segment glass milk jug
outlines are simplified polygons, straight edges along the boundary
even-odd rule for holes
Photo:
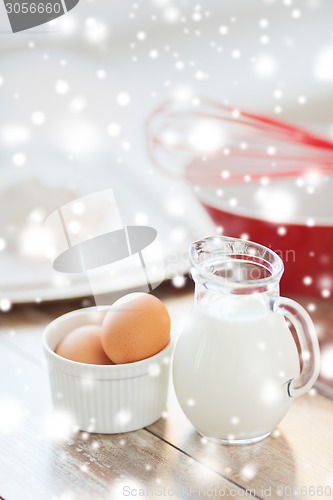
[[[173,365],[173,376],[176,395],[185,414],[200,434],[227,444],[238,444],[256,442],[269,435],[287,412],[294,397],[304,394],[312,387],[319,373],[320,357],[318,342],[314,326],[308,313],[295,301],[279,296],[279,282],[283,272],[283,263],[279,256],[271,250],[258,244],[233,238],[219,236],[207,238],[192,244],[190,252],[191,271],[195,284],[195,296],[192,314],[176,346]],[[300,356],[293,336],[287,325],[286,318],[293,324],[300,346]]]

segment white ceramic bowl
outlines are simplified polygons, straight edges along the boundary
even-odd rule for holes
[[[43,345],[48,365],[53,403],[56,410],[62,410],[69,413],[78,429],[89,432],[104,433],[119,433],[133,431],[149,425],[159,419],[165,409],[169,382],[170,363],[173,347],[172,341],[161,351],[152,357],[132,363],[115,365],[94,365],[75,362],[61,357],[53,351],[66,334],[80,326],[90,324],[100,324],[109,307],[100,308],[90,307],[65,314],[51,322],[46,328],[43,335]]]

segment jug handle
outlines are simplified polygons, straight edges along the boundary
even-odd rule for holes
[[[303,363],[302,370],[298,378],[289,380],[288,385],[288,392],[289,396],[294,397],[301,396],[310,390],[318,377],[320,370],[320,353],[318,340],[314,324],[308,312],[298,303],[291,299],[283,297],[279,297],[273,301],[273,311],[282,315],[290,321],[294,327],[301,346],[301,351],[300,355]]]

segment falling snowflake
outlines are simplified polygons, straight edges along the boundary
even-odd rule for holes
[[[137,39],[141,41],[145,40],[147,37],[146,33],[142,31],[141,31],[137,33]]]
[[[266,54],[267,55],[261,55],[256,57],[255,59],[254,66],[254,70],[257,76],[264,79],[272,78],[276,73],[277,71],[277,63],[274,57],[270,55]]]
[[[194,398],[188,398],[186,402],[187,406],[191,407],[195,406],[196,402]]]
[[[265,382],[260,390],[260,397],[262,401],[266,404],[271,405],[273,405],[279,402],[281,398],[280,386],[273,382]]]
[[[117,104],[121,106],[126,106],[130,103],[131,99],[130,95],[128,93],[124,92],[121,92],[117,95],[116,100]]]
[[[19,153],[15,153],[12,158],[12,161],[14,165],[19,167],[23,166],[26,162],[26,157],[23,153],[17,152]]]
[[[235,50],[232,50],[231,55],[233,59],[239,59],[241,56],[241,51],[237,49],[233,49]]]
[[[158,50],[154,49],[152,49],[151,51],[150,49],[149,56],[152,59],[157,59],[159,57],[159,53]]]
[[[107,38],[108,33],[107,26],[102,22],[94,18],[90,17],[86,19],[85,26],[85,34],[88,41],[92,43],[97,44],[103,41]]]
[[[115,123],[110,123],[107,127],[107,133],[112,137],[116,137],[120,134],[121,130],[121,128],[119,124]]]
[[[177,275],[172,278],[172,283],[175,288],[181,288],[185,285],[186,281],[186,280],[185,276],[181,275]]]
[[[0,300],[0,311],[4,312],[8,312],[11,309],[12,305],[11,301],[7,298],[3,298],[1,299]]]
[[[33,124],[38,126],[44,124],[45,122],[45,115],[43,112],[39,111],[35,111],[31,116],[31,120]]]
[[[254,478],[256,474],[256,470],[255,466],[251,464],[248,464],[242,468],[240,472],[240,474],[242,478],[244,481],[248,481]]]
[[[149,221],[148,215],[147,214],[142,212],[139,212],[135,214],[135,223],[136,225],[140,225],[144,226],[148,225]]]
[[[220,149],[223,145],[226,139],[223,131],[221,126],[213,122],[205,121],[200,122],[202,123],[197,123],[192,129],[190,133],[189,139],[189,143],[198,151],[204,153],[211,153]]]
[[[64,95],[68,93],[69,89],[69,85],[67,81],[59,79],[59,80],[56,81],[55,87],[55,91],[60,95]]]
[[[159,376],[161,372],[161,368],[159,364],[155,363],[151,363],[148,367],[147,373],[152,377],[157,377]]]
[[[219,29],[219,31],[222,35],[226,35],[229,31],[229,29],[226,25],[222,25]]]
[[[83,111],[86,106],[86,102],[85,98],[80,96],[75,96],[71,101],[69,105],[69,108],[71,112],[76,113]]]
[[[170,6],[164,10],[164,18],[167,22],[172,23],[176,23],[180,18],[181,13],[180,13],[179,9],[174,6]]]
[[[121,428],[126,426],[132,419],[132,414],[130,410],[124,409],[123,409],[116,414],[114,418],[114,423]]]
[[[42,425],[42,431],[44,436],[48,439],[52,441],[59,442],[63,442],[68,440],[72,435],[75,431],[75,427],[74,422],[72,416],[68,413],[64,411],[58,410],[49,415],[44,418]]]
[[[264,29],[268,27],[269,25],[269,24],[268,20],[263,18],[263,19],[260,20],[259,23],[260,28]]]
[[[277,229],[277,233],[281,236],[285,236],[287,233],[287,231],[286,227],[282,226],[281,226]]]

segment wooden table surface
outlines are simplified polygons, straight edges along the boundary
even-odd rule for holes
[[[235,498],[333,498],[333,402],[329,397],[330,391],[321,386],[322,396],[316,388],[309,394],[295,400],[290,411],[272,435],[260,443],[246,446],[223,446],[203,439],[196,433],[180,409],[171,386],[167,413],[153,425],[132,433],[113,435],[88,434],[80,432],[63,442],[54,440],[62,430],[61,422],[53,421],[47,370],[41,346],[41,335],[44,327],[52,318],[81,306],[79,302],[16,306],[0,318],[0,498],[7,500],[88,500],[101,499],[120,500],[124,498],[221,498],[229,496]],[[180,291],[169,286],[161,286],[158,293],[165,302],[171,314],[174,332],[180,331],[189,313],[192,301],[191,285]],[[333,334],[333,321],[332,302],[325,301],[314,314],[323,341]]]

